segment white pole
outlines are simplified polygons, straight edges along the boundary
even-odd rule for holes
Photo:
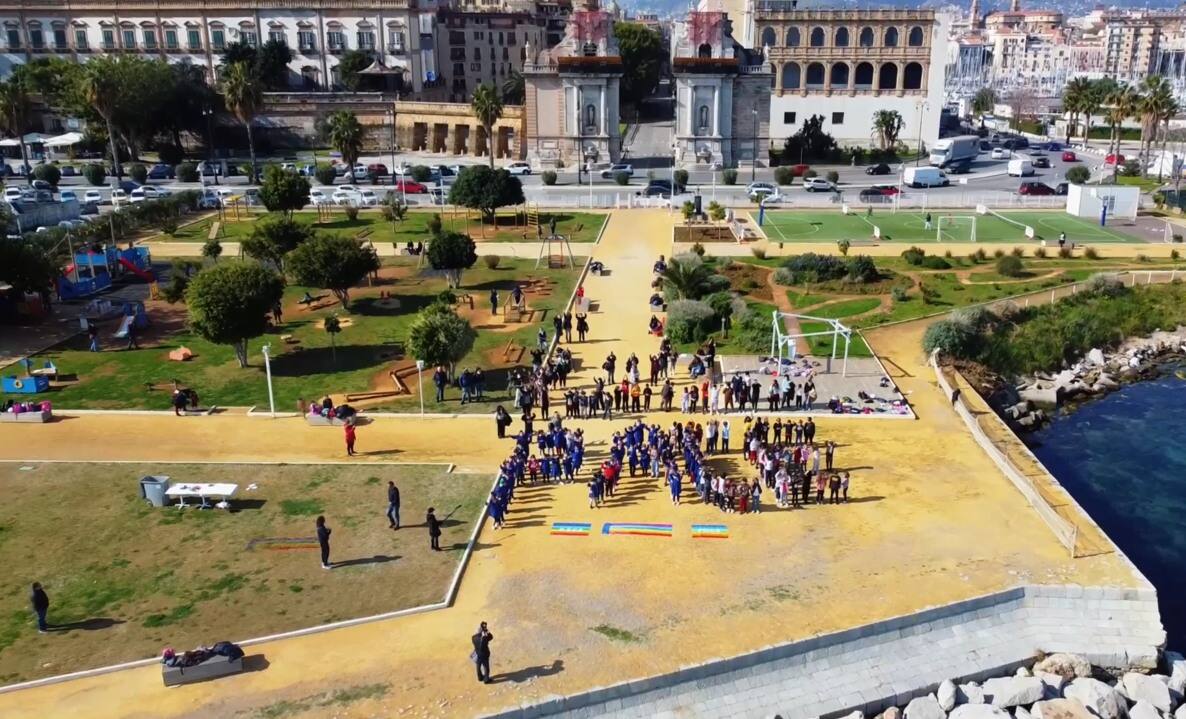
[[[849,353],[851,337],[846,335],[846,344],[843,363],[842,376],[847,377],[847,362]]]
[[[269,398],[270,416],[275,419],[274,395],[270,365],[270,344],[264,344],[262,350],[265,361],[266,378],[267,382]]]
[[[423,381],[422,376],[425,364],[423,360],[417,360],[416,365],[418,372],[418,377],[420,401],[420,413],[423,417],[424,413]]]

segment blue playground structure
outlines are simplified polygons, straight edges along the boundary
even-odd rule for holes
[[[126,338],[128,330],[128,326],[133,324],[138,329],[143,328],[148,326],[148,317],[143,302],[124,302],[122,313],[122,318],[118,328],[114,335],[117,338]]]
[[[151,254],[147,247],[134,247],[122,250],[117,247],[108,245],[98,252],[89,251],[75,253],[73,263],[66,267],[62,276],[58,278],[58,294],[63,301],[91,296],[111,286],[113,277],[119,277],[125,272],[133,274],[147,282],[155,281],[151,268]]]
[[[2,379],[2,392],[9,394],[34,394],[49,391],[49,378],[42,376],[28,376],[24,377],[10,376],[4,376]]]

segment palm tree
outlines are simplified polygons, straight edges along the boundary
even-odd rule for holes
[[[523,75],[519,72],[515,70],[511,70],[501,87],[502,97],[504,103],[511,105],[522,105],[525,101],[525,81]]]
[[[1115,84],[1111,81],[1106,79],[1090,82],[1090,89],[1084,96],[1080,109],[1085,116],[1084,139],[1084,147],[1089,147],[1089,135],[1092,125],[1092,117],[1098,114],[1103,106],[1106,98]]]
[[[1141,108],[1142,98],[1139,92],[1131,86],[1124,85],[1117,88],[1109,97],[1107,103],[1109,108],[1106,116],[1110,127],[1109,154],[1117,154],[1119,150],[1121,130],[1124,121],[1137,115]]]
[[[669,300],[686,299],[698,299],[704,294],[711,272],[697,258],[688,258],[672,258],[661,276],[665,292]]]
[[[493,125],[502,117],[503,105],[493,85],[482,84],[474,91],[471,108],[476,118],[481,124],[485,132],[490,167],[494,169],[494,144],[492,140]]]
[[[117,69],[112,58],[104,57],[86,63],[83,70],[81,90],[87,102],[105,122],[113,164],[113,170],[117,179],[122,178],[122,169],[116,144],[116,135],[113,123],[115,108]]]
[[[973,114],[979,118],[981,128],[984,128],[984,116],[993,112],[996,102],[996,96],[995,91],[991,88],[986,87],[979,89],[973,98],[971,107]]]
[[[360,155],[363,141],[363,129],[355,114],[347,110],[339,110],[330,115],[326,123],[326,133],[331,146],[341,154],[343,162],[352,168]]]
[[[1142,159],[1142,176],[1147,176],[1147,170],[1153,145],[1156,139],[1157,132],[1162,123],[1166,108],[1169,103],[1174,103],[1173,91],[1169,84],[1161,75],[1147,76],[1143,84],[1144,93],[1140,102],[1141,134],[1141,150],[1139,154]]]
[[[225,105],[246,128],[251,166],[251,183],[258,182],[258,176],[253,133],[253,121],[263,106],[262,84],[256,74],[246,62],[235,62],[226,67],[222,74],[222,87]]]
[[[1076,77],[1069,82],[1064,89],[1063,96],[1063,111],[1069,114],[1067,127],[1066,144],[1070,144],[1078,124],[1079,115],[1083,112],[1088,96],[1091,91],[1091,81],[1084,77]],[[1086,132],[1084,136],[1086,142]]]
[[[893,110],[879,110],[874,113],[873,124],[873,135],[882,151],[889,150],[895,146],[904,122],[900,114]]]
[[[16,135],[20,146],[23,169],[29,167],[27,148],[24,138],[25,133],[28,127],[31,103],[23,75],[14,74],[5,82],[0,82],[0,125],[7,131]],[[26,172],[26,180],[31,183],[33,177],[31,172]]]
[[[1167,145],[1170,133],[1170,123],[1173,118],[1176,117],[1181,109],[1176,99],[1171,95],[1164,104],[1160,107],[1160,120],[1163,126],[1162,131],[1160,157],[1158,163],[1158,182],[1162,181],[1162,177],[1166,153]]]

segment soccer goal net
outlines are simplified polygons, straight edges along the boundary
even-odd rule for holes
[[[995,211],[980,203],[976,208],[979,215],[999,221],[1010,227],[1015,228],[1027,239],[1034,239],[1036,235],[1035,228],[1024,223]],[[1001,240],[1010,240],[1013,238],[1002,237]]]
[[[973,215],[941,215],[937,217],[936,230],[936,241],[975,242],[976,238],[977,217]]]

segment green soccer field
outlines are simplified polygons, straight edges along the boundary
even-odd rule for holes
[[[785,211],[766,212],[763,228],[772,242],[836,242],[843,239],[857,241],[873,239],[875,227],[879,229],[881,240],[907,243],[942,242],[973,242],[973,223],[976,242],[1057,242],[1060,233],[1065,232],[1069,243],[1136,243],[1144,240],[1117,227],[1101,227],[1095,223],[1060,212],[1007,211],[997,214],[979,215],[973,210],[948,210],[931,212],[933,226],[928,230],[925,225],[926,211],[904,210],[895,213],[888,209],[876,209],[868,216],[863,209],[856,209],[847,216],[838,210],[815,212]],[[1034,228],[1033,240],[1026,237],[1025,226]]]

